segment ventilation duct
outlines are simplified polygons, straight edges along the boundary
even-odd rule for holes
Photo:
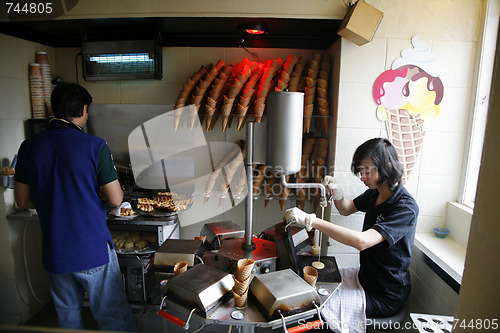
[[[117,80],[142,80],[153,79],[160,80],[162,77],[162,47],[158,40],[131,40],[129,41],[113,41],[91,42],[83,42],[81,47],[82,59],[83,76],[86,81]]]

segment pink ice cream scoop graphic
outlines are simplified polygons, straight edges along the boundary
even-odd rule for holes
[[[373,96],[377,104],[377,116],[380,121],[385,121],[389,138],[397,149],[399,157],[405,168],[405,172],[402,181],[406,181],[414,166],[424,139],[425,133],[431,126],[435,118],[440,112],[440,104],[443,98],[444,90],[442,82],[439,77],[440,69],[434,62],[434,58],[427,45],[416,36],[412,39],[413,49],[406,49],[402,51],[402,56],[394,61],[392,68],[379,75],[374,84],[373,91]]]

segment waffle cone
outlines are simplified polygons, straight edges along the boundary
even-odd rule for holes
[[[413,168],[414,167],[424,140],[425,132],[423,128],[424,120],[420,119],[419,115],[415,116],[411,116],[406,109],[386,109],[388,116],[386,123],[387,131],[388,135],[396,149],[400,161],[404,167],[404,171],[402,179],[404,185],[405,184]]]
[[[250,277],[250,276],[245,280],[244,281],[240,281],[235,277],[233,275],[234,283],[235,283],[232,289],[234,293],[238,294],[239,295],[243,295],[244,292],[247,291],[249,285]]]
[[[311,121],[311,119],[314,107],[314,104],[308,104],[304,106],[304,131],[305,133],[309,133]]]
[[[247,291],[241,295],[236,294],[233,290],[233,294],[235,302],[235,306],[239,308],[242,308],[246,306],[246,303],[248,295],[248,288]]]
[[[188,266],[188,263],[186,261],[183,261],[176,263],[174,267],[174,273],[175,275],[179,275],[186,271]]]
[[[317,271],[314,267],[310,266],[305,266],[303,269],[304,280],[310,285],[313,287],[315,287],[317,280],[318,276],[318,272]]]
[[[254,259],[250,259],[246,258],[248,259],[242,259],[238,260],[237,266],[237,270],[234,275],[236,280],[243,281],[248,280],[250,276],[255,263]]]

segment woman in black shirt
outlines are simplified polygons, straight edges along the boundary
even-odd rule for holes
[[[398,159],[396,150],[389,140],[377,137],[366,142],[357,148],[354,154],[351,169],[369,189],[353,200],[346,199],[340,186],[329,176],[325,177],[326,184],[330,191],[336,207],[341,215],[347,216],[358,211],[365,212],[362,232],[339,226],[318,218],[313,214],[308,214],[297,208],[288,209],[284,217],[289,221],[294,218],[298,224],[310,229],[316,228],[335,240],[358,249],[360,253],[359,282],[364,291],[366,299],[366,316],[374,318],[389,317],[401,310],[410,292],[410,283],[409,268],[419,209],[415,200],[404,187],[401,182],[403,167]]]

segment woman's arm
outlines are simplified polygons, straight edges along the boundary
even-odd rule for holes
[[[336,207],[341,215],[346,216],[350,215],[358,211],[358,210],[354,204],[353,200],[349,200],[344,197],[341,198],[343,199],[338,200],[334,200],[335,207]]]
[[[373,228],[362,232],[336,225],[316,217],[312,219],[312,227],[317,229],[336,241],[355,248],[360,251],[371,247],[385,240],[381,234]]]

